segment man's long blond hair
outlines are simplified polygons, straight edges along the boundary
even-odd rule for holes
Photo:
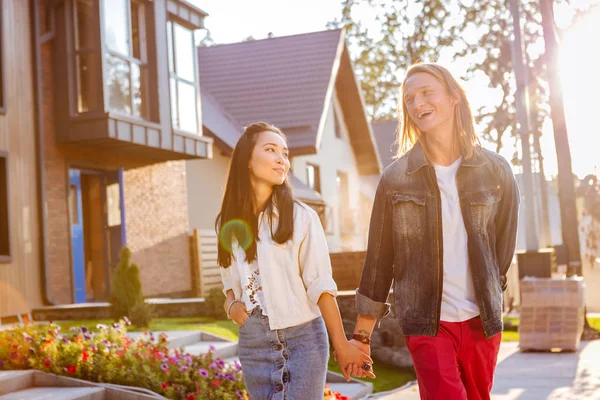
[[[426,73],[431,75],[441,82],[449,94],[454,97],[458,98],[459,102],[454,109],[454,133],[460,147],[461,153],[464,159],[468,159],[472,157],[476,145],[480,145],[480,141],[478,137],[475,133],[474,123],[471,109],[464,90],[448,70],[440,65],[435,63],[419,63],[411,66],[407,72],[402,85],[400,102],[402,106],[401,111],[401,116],[397,130],[398,137],[397,140],[399,144],[398,149],[397,157],[401,156],[411,149],[419,139],[423,144],[423,148],[427,155],[426,135],[421,132],[415,123],[411,120],[404,99],[405,82],[416,73]]]

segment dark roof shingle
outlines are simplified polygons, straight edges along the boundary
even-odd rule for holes
[[[341,36],[341,29],[327,31],[208,47],[202,47],[198,49],[201,90],[207,89],[230,114],[243,125],[258,121],[266,121],[284,130],[290,127],[304,127],[316,134],[323,109]],[[289,138],[291,148],[296,146],[293,134]]]

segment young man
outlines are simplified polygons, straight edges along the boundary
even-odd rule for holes
[[[509,164],[499,155],[481,148],[474,130],[472,114],[464,91],[447,69],[435,64],[417,64],[409,69],[402,86],[402,102],[403,120],[399,131],[400,153],[405,153],[384,171],[378,187],[371,219],[367,254],[356,298],[358,317],[352,343],[370,355],[370,336],[377,321],[389,313],[388,295],[393,280],[395,313],[415,366],[421,399],[489,399],[502,332],[502,293],[506,287],[506,277],[515,249],[519,200],[518,188]],[[348,368],[353,376],[366,376],[365,370],[355,365]]]

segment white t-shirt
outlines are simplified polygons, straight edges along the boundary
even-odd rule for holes
[[[456,181],[456,174],[463,158],[459,158],[449,166],[434,165],[441,197],[443,238],[443,286],[441,310],[441,320],[448,322],[461,322],[475,317],[480,314],[476,301],[471,272],[469,266],[467,243],[467,235],[461,210]]]

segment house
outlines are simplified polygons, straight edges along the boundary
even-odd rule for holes
[[[258,121],[266,121],[280,128],[288,136],[291,167],[291,182],[297,197],[319,211],[325,229],[330,250],[334,252],[365,250],[366,240],[365,209],[370,214],[372,204],[364,204],[361,195],[361,176],[381,173],[381,165],[365,110],[363,98],[351,63],[343,29],[198,48],[198,55],[202,96],[203,121],[205,134],[215,139],[214,158],[210,161],[189,161],[187,165],[189,215],[191,227],[199,229],[214,229],[215,218],[220,208],[230,155],[245,125]]]
[[[17,321],[27,315],[33,307],[43,304],[41,279],[43,275],[40,267],[41,243],[40,213],[37,178],[35,106],[36,102],[35,76],[31,67],[35,60],[31,42],[33,31],[30,16],[30,2],[15,0],[1,0],[0,5],[0,325]],[[8,39],[20,37],[19,41]]]
[[[2,0],[3,42],[3,112],[0,116],[1,173],[6,175],[2,189],[10,201],[0,200],[0,211],[10,215],[8,227],[2,218],[2,243],[10,242],[10,254],[0,258],[0,286],[14,287],[24,300],[0,290],[0,316],[13,314],[44,304],[65,304],[104,301],[109,297],[111,270],[118,261],[118,253],[123,246],[129,246],[140,269],[145,296],[183,296],[191,292],[189,236],[185,160],[210,158],[213,140],[202,135],[200,95],[193,36],[193,31],[202,28],[206,13],[184,0],[120,1],[93,0],[38,1]]]

